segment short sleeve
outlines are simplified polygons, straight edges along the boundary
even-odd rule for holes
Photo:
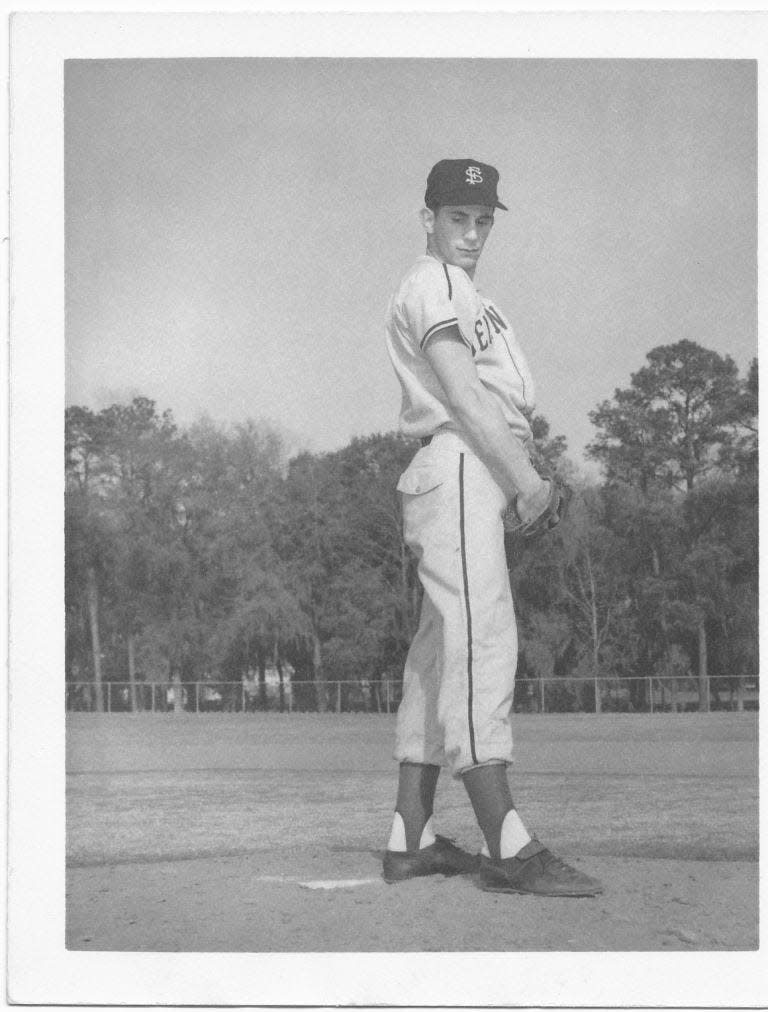
[[[408,332],[422,351],[433,337],[447,328],[456,325],[464,342],[472,349],[471,339],[472,327],[475,316],[474,297],[476,293],[464,271],[435,260],[415,274],[405,294],[402,310],[406,320]]]

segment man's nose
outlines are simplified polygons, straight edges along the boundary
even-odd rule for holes
[[[465,239],[471,241],[477,241],[477,228],[475,224],[470,225],[465,233]]]

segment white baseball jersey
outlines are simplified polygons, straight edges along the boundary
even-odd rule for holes
[[[530,370],[510,324],[493,302],[481,295],[466,272],[459,267],[443,263],[430,255],[423,255],[417,259],[390,302],[387,314],[387,337],[389,352],[402,389],[400,428],[405,435],[417,437],[430,435],[443,426],[452,427],[453,418],[441,385],[424,354],[429,341],[447,327],[455,325],[471,353],[481,382],[495,397],[508,424],[523,442],[532,438],[528,418],[534,407],[534,388]]]

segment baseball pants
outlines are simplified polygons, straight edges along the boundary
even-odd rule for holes
[[[506,498],[488,470],[457,432],[442,429],[417,453],[397,485],[402,496],[405,540],[418,559],[418,572],[424,591],[419,625],[405,663],[403,697],[398,713],[395,758],[400,762],[446,765],[456,777],[477,765],[512,762],[511,710],[517,659],[517,629],[504,549],[502,519]]]

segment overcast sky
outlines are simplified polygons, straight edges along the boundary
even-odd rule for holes
[[[500,197],[511,210],[499,213],[475,279],[511,320],[535,373],[539,410],[566,439],[575,462],[595,432],[586,414],[641,367],[650,348],[687,338],[734,358],[743,374],[756,349],[756,64],[744,61],[231,59],[69,61],[65,73],[66,150],[67,402],[99,408],[116,399],[144,393],[185,424],[204,413],[223,422],[266,417],[315,450],[338,449],[352,437],[396,428],[400,394],[385,349],[383,321],[388,295],[425,244],[418,217],[429,167],[442,157],[471,157],[497,165]]]

